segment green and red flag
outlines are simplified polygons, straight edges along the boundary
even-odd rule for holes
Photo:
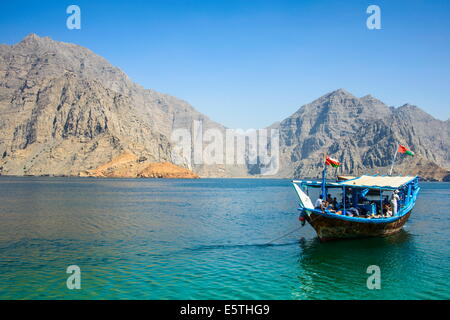
[[[397,151],[400,153],[405,154],[412,156],[414,156],[414,152],[413,152],[406,147],[400,144]]]
[[[328,165],[332,166],[333,167],[339,167],[341,164],[338,160],[331,158],[328,156],[326,158],[325,164]]]

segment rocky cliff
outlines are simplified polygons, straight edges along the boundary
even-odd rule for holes
[[[120,70],[112,66],[104,59],[85,48],[76,45],[54,41],[49,38],[42,38],[32,34],[19,43],[11,46],[0,45],[0,174],[17,175],[76,175],[83,171],[94,169],[126,151],[130,152],[147,161],[160,162],[173,162],[173,150],[170,140],[171,131],[176,128],[191,128],[193,120],[202,120],[204,128],[213,127],[223,128],[195,110],[188,103],[168,95],[145,89],[134,83]],[[184,159],[186,168],[190,166],[190,159]]]
[[[429,168],[434,167],[447,172],[450,167],[450,122],[437,120],[417,107],[407,104],[398,108],[390,107],[370,95],[359,98],[340,88],[304,106],[290,117],[273,126],[280,130],[281,176],[290,177],[318,177],[322,169],[322,154],[326,153],[342,162],[342,166],[336,172],[357,175],[369,172],[387,174],[397,147],[401,143],[411,147],[417,155],[413,159],[399,154],[396,163],[394,174],[419,173],[429,176],[432,172]]]
[[[177,151],[170,139],[175,128],[187,129],[192,135],[194,120],[202,121],[202,133],[213,127],[223,133],[225,128],[197,111],[185,101],[144,88],[133,82],[120,70],[86,48],[45,38],[32,34],[16,45],[0,45],[0,175],[71,175],[124,176],[128,167],[130,176],[158,176],[157,170],[164,171],[170,166],[161,163],[177,163],[201,176],[218,177],[257,177],[261,169],[258,165],[193,165],[192,157]],[[340,88],[304,106],[291,116],[271,127],[280,129],[280,168],[276,177],[318,177],[322,169],[322,157],[325,152],[344,163],[337,173],[354,175],[373,172],[387,173],[398,143],[409,145],[417,155],[413,158],[399,157],[394,172],[399,174],[414,173],[437,180],[447,180],[450,167],[450,120],[442,121],[435,119],[417,107],[407,104],[397,108],[388,106],[370,95],[359,98]],[[121,161],[132,155],[133,160],[117,165],[116,161]]]
[[[87,177],[118,178],[165,178],[188,179],[192,179],[199,178],[199,176],[187,169],[175,165],[169,162],[149,162],[137,156],[130,152],[124,152],[124,153],[116,157],[107,163],[102,165],[95,169],[85,171],[80,173],[80,176]]]

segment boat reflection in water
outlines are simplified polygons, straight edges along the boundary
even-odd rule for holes
[[[357,241],[350,240],[322,242],[317,238],[311,239],[300,238],[299,244],[297,282],[296,289],[293,293],[293,298],[301,299],[399,299],[415,297],[420,294],[421,280],[411,285],[411,275],[416,274],[425,261],[417,258],[418,251],[414,235],[403,229],[389,237],[376,237],[361,239]],[[382,277],[382,290],[368,290],[366,286],[367,280],[370,275],[366,269],[373,264],[380,268]],[[413,292],[406,293],[405,287],[410,288]],[[428,275],[424,274],[422,276],[429,280]]]
[[[417,177],[405,176],[372,176],[364,175],[355,178],[337,182],[294,180],[293,185],[299,199],[300,220],[308,222],[315,230],[321,241],[350,238],[386,236],[400,231],[410,216],[420,189]],[[326,199],[330,192],[341,192],[341,200],[331,205],[325,201],[319,201],[319,205],[314,206],[308,195],[310,188],[321,188],[322,199]],[[389,199],[396,198],[390,205]]]

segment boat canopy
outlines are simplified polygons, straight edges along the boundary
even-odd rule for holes
[[[376,175],[372,176],[368,175],[362,175],[362,176],[352,179],[340,182],[338,184],[351,187],[372,188],[396,189],[410,182],[416,178],[415,176],[380,176]]]
[[[339,179],[344,180],[346,180],[355,179],[356,177],[354,176],[340,175],[336,177]]]

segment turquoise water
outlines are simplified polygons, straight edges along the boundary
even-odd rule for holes
[[[422,189],[412,215],[403,231],[391,237],[383,238],[320,243],[309,225],[269,245],[268,242],[299,226],[295,194],[288,180],[205,179],[189,180],[46,178],[20,178],[0,177],[0,299],[449,299],[450,257],[449,232],[450,183],[421,183]],[[66,286],[66,267],[77,264],[81,270],[81,290],[69,290]],[[381,290],[369,290],[366,285],[368,265],[379,265],[381,272]]]

